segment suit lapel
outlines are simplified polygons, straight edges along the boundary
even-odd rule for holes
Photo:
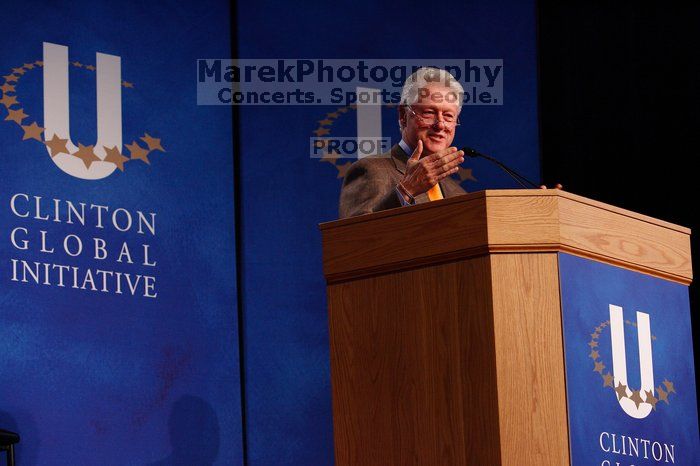
[[[396,144],[391,148],[390,153],[392,159],[394,163],[396,168],[401,174],[405,174],[406,168],[406,163],[408,159],[408,155],[401,149],[400,145]]]
[[[453,178],[447,177],[440,182],[441,189],[445,198],[452,197],[456,195],[463,194],[463,190],[457,181]]]

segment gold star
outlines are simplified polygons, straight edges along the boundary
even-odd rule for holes
[[[635,404],[635,405],[638,409],[639,406],[643,401],[638,390],[634,390],[630,398]]]
[[[318,122],[321,126],[330,125],[334,122],[333,121],[329,119],[322,119],[324,120],[319,120]]]
[[[43,61],[38,60],[34,62],[34,64],[41,67],[42,65],[43,67]]]
[[[24,68],[20,67],[18,68],[13,68],[12,71],[15,75],[16,74],[22,75],[26,73],[26,71]]]
[[[608,323],[608,321],[604,322],[603,321],[600,325],[601,328],[603,328],[607,327]]]
[[[95,154],[93,150],[94,146],[93,145],[87,146],[83,146],[80,142],[78,145],[78,151],[72,154],[74,156],[81,159],[87,168],[89,169],[92,163],[101,160]]]
[[[7,83],[6,83],[1,86],[0,85],[0,90],[4,91],[2,92],[4,93],[11,92],[15,92],[15,86]]]
[[[336,152],[325,153],[324,156],[319,160],[322,162],[327,162],[332,164],[335,165],[336,161],[340,158],[340,154]]]
[[[313,144],[316,149],[322,149],[328,145],[329,141],[326,139],[316,139]]]
[[[667,404],[669,404],[668,399],[668,393],[664,391],[661,387],[662,386],[657,386],[656,389],[659,395],[658,399],[661,401],[663,401]]]
[[[622,384],[619,381],[618,384],[616,388],[615,387],[615,391],[618,397],[618,401],[619,400],[628,396],[627,395],[626,389],[627,389],[626,385]]]
[[[2,98],[0,100],[0,104],[5,104],[3,105],[7,108],[11,107],[11,106],[19,103],[16,96],[10,96],[6,94],[4,94]]]
[[[608,371],[603,377],[604,383],[604,387],[609,387],[614,388],[613,381],[613,377]]]
[[[458,171],[458,175],[460,179],[460,182],[465,180],[469,180],[476,181],[478,180],[473,176],[473,171],[472,169],[468,169],[461,167],[459,167]],[[597,342],[596,345],[597,347]]]
[[[54,134],[51,140],[45,142],[45,145],[49,148],[51,157],[53,157],[60,153],[70,154],[66,146],[68,139],[63,139],[59,138],[57,134]]]
[[[163,148],[160,143],[161,139],[152,137],[148,133],[144,133],[144,137],[139,138],[142,140],[146,143],[149,150],[149,151],[158,150],[162,152],[166,152]]]
[[[136,159],[141,160],[147,164],[151,164],[148,158],[149,151],[145,150],[145,149],[138,145],[136,141],[132,141],[132,144],[126,144],[125,146],[129,149],[130,153],[130,157],[131,161]]]
[[[30,63],[25,63],[24,62],[23,67],[29,70],[33,69],[35,65]]]
[[[319,137],[330,133],[330,129],[324,128],[319,128],[316,130],[312,132],[315,134]]]
[[[591,348],[598,347],[598,342],[596,341],[590,341],[588,344]]]
[[[120,171],[124,172],[124,163],[129,161],[129,159],[123,156],[115,145],[114,147],[110,148],[105,147],[105,151],[107,155],[104,161],[114,163]]]
[[[593,359],[594,360],[598,359],[599,355],[598,351],[596,350],[592,350],[590,354],[589,353],[589,357]]]
[[[13,74],[9,74],[2,77],[4,78],[6,83],[13,82],[17,82],[19,78]]]
[[[595,366],[594,370],[595,372],[599,372],[602,376],[602,372],[605,367],[605,365],[601,362],[597,361],[599,362],[595,362]]]
[[[645,391],[646,397],[646,402],[651,405],[652,405],[653,409],[656,410],[656,405],[658,401],[658,399],[654,397],[653,392],[651,391]]]
[[[93,71],[97,68],[96,67],[92,65],[87,65],[83,67],[88,70]]]
[[[345,175],[347,171],[352,164],[353,163],[348,161],[342,165],[340,165],[336,164],[336,169],[337,167],[339,173],[338,174],[337,178],[344,178]]]
[[[597,340],[599,336],[599,333],[593,333],[592,332],[591,337],[593,340]]]
[[[21,108],[17,110],[8,109],[8,114],[5,119],[5,121],[13,121],[20,125],[23,119],[29,116],[30,115],[25,114],[22,108]]]
[[[122,85],[126,88],[132,88],[134,87],[133,83],[125,81],[122,81]]]
[[[675,389],[674,388],[674,384],[666,379],[663,382],[666,388],[666,390],[669,394],[672,393],[676,393]]]
[[[332,118],[334,119],[338,118],[339,114],[340,113],[334,112],[332,113],[327,113],[326,117],[328,118]]]
[[[39,126],[36,122],[33,122],[29,125],[21,125],[22,129],[24,130],[24,134],[21,140],[34,139],[42,142],[41,134],[44,130],[44,128]]]
[[[76,67],[83,67],[83,64],[78,61],[73,61],[75,62],[71,62],[72,65]]]
[[[603,328],[599,326],[595,328],[595,332],[598,333],[600,333],[602,329]]]
[[[652,335],[651,338],[652,340],[656,340],[658,338],[654,335]]]
[[[336,111],[341,113],[345,113],[349,110],[345,107],[340,107],[342,108],[338,108]]]
[[[631,324],[633,327],[637,327],[637,323],[636,322],[632,322]]]

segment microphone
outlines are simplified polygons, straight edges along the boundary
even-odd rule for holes
[[[485,154],[481,153],[470,147],[463,147],[461,150],[468,156],[474,158],[480,157],[490,161],[498,166],[514,179],[519,184],[524,188],[539,188],[539,186],[534,183],[496,159]]]

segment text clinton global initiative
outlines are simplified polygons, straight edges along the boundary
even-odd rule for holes
[[[156,237],[155,213],[146,213],[103,205],[50,198],[22,193],[16,193],[9,199],[9,208],[17,222],[8,235],[17,257],[10,258],[10,280],[14,282],[106,293],[123,294],[148,298],[157,298],[156,279],[152,272],[157,266],[149,242]]]

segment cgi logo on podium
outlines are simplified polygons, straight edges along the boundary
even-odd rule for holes
[[[668,404],[670,395],[676,392],[673,383],[665,378],[662,386],[656,387],[658,399],[655,395],[652,347],[652,338],[657,339],[651,334],[649,314],[637,311],[637,321],[624,320],[622,307],[610,304],[609,309],[610,320],[601,323],[595,328],[588,345],[591,349],[589,356],[593,361],[594,365],[593,371],[599,374],[603,382],[603,387],[613,389],[615,398],[624,412],[629,416],[636,419],[644,419],[657,409],[657,402],[662,401]],[[653,459],[658,462],[675,463],[675,445],[610,433],[603,430],[600,435],[599,440],[601,450],[607,452]],[[635,389],[628,383],[624,325],[637,329],[639,364],[639,373],[641,377],[641,385],[639,389]],[[600,337],[609,326],[610,330],[610,342],[612,350],[612,372],[603,372],[606,366],[602,360],[602,356],[599,346]],[[605,459],[601,464],[605,466],[617,464]]]
[[[623,309],[619,306],[609,304],[609,310],[610,320],[603,322],[595,328],[588,345],[591,349],[589,356],[594,362],[594,371],[600,375],[603,381],[603,387],[609,387],[614,390],[616,399],[625,413],[636,419],[643,419],[656,409],[660,400],[669,405],[669,396],[675,392],[674,384],[666,378],[663,382],[663,386],[654,387],[654,377],[652,347],[652,339],[656,340],[656,336],[651,334],[649,314],[637,311],[637,322],[623,319]],[[637,329],[639,364],[639,372],[641,376],[641,387],[636,390],[628,383],[624,325]],[[610,338],[612,350],[612,372],[602,373],[606,367],[601,359],[602,355],[599,348],[599,338],[606,327],[610,327]]]
[[[688,291],[686,286],[602,263],[565,254],[559,254],[565,350],[571,465],[630,466],[645,466],[665,464],[698,465],[700,458]]]

